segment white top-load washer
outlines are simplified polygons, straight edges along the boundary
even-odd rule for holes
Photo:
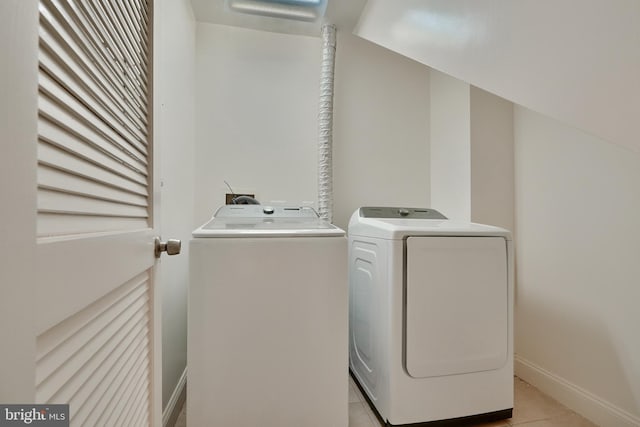
[[[192,426],[275,427],[289,426],[304,427],[348,426],[348,324],[347,243],[344,231],[320,219],[312,208],[267,207],[260,205],[228,205],[220,208],[209,222],[194,231],[190,246],[190,277],[188,323],[188,381],[187,418]]]
[[[432,425],[442,421],[496,420],[511,417],[513,405],[513,248],[509,231],[497,227],[449,220],[433,209],[362,207],[352,215],[348,229],[349,251],[350,323],[350,369],[369,400],[387,425]]]

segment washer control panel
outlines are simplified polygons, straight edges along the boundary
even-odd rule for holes
[[[283,207],[279,206],[251,205],[223,205],[218,209],[214,215],[215,218],[232,218],[236,217],[249,218],[263,218],[267,217],[286,218],[312,218],[317,219],[318,215],[315,210],[310,207],[305,207],[287,206]]]
[[[418,219],[447,219],[446,217],[436,210],[432,209],[420,208],[390,207],[361,207],[359,210],[360,217],[367,218],[395,218]]]

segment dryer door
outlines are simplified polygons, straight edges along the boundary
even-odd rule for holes
[[[405,360],[406,370],[412,377],[419,378],[458,374],[499,369],[507,361],[508,335],[508,296],[507,251],[505,239],[500,237],[409,237],[406,241],[406,261]]]

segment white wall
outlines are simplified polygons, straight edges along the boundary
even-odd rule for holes
[[[418,207],[428,207],[430,201],[429,166],[429,68],[347,33],[339,32],[336,63],[334,121],[334,223],[346,229],[350,215],[360,206],[392,205]]]
[[[319,38],[278,34],[211,24],[197,23],[197,88],[196,222],[205,222],[224,201],[226,179],[236,192],[253,192],[263,204],[279,199],[295,203],[317,200],[317,121],[321,43]],[[345,33],[339,32],[335,75],[334,124],[334,222],[345,229],[352,212],[361,205],[392,204],[426,206],[429,201],[428,121],[429,117],[429,73],[426,67]]]
[[[319,71],[321,55],[319,38],[271,33],[212,24],[197,23],[196,83],[197,150],[196,161],[196,221],[202,223],[209,219],[217,207],[225,203],[224,195],[229,191],[222,180],[227,180],[236,192],[252,192],[263,203],[281,199],[295,204],[317,199],[316,134],[317,105],[319,89]]]
[[[431,75],[431,119],[430,138],[431,160],[431,203],[433,208],[444,214],[447,218],[464,221],[470,221],[471,215],[471,180],[470,99],[470,85],[438,71],[432,70]]]
[[[514,163],[513,140],[513,103],[440,72],[431,69],[431,126],[430,130],[431,168],[431,206],[451,219],[495,225],[514,231]]]
[[[515,215],[514,152],[513,103],[471,85],[470,92],[470,118],[471,146],[470,155],[471,221],[503,227],[513,232]]]
[[[181,380],[186,367],[187,333],[188,243],[195,225],[193,220],[194,192],[194,168],[195,116],[194,102],[195,92],[195,23],[189,0],[165,0],[155,4],[158,19],[155,72],[155,144],[161,149],[159,171],[162,185],[160,192],[161,201],[160,226],[164,239],[171,238],[182,239],[182,255],[171,257],[163,256],[159,263],[159,284],[162,294],[162,404],[165,411],[169,403],[174,405],[182,386]]]
[[[517,246],[516,346],[518,374],[602,426],[640,426],[640,341],[639,337],[640,265],[640,153],[613,144],[518,106],[515,110]]]

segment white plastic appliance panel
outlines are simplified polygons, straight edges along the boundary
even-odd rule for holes
[[[374,242],[352,241],[350,248],[350,293],[349,297],[350,311],[350,358],[352,368],[373,401],[377,400],[377,394],[380,358],[379,344],[380,339],[376,322],[381,321],[376,317],[381,315],[379,292],[376,287],[380,285],[380,275],[378,271],[381,260],[377,258],[380,247]]]
[[[190,242],[191,281],[189,295],[188,362],[189,370],[187,414],[191,424],[204,426],[265,427],[287,426],[310,427],[332,426],[348,427],[347,320],[346,241],[345,237],[323,237],[259,238],[197,238]]]
[[[506,363],[508,346],[508,281],[506,240],[501,237],[408,237],[406,243],[406,312],[405,363],[407,372],[414,378],[435,377],[499,369]]]

